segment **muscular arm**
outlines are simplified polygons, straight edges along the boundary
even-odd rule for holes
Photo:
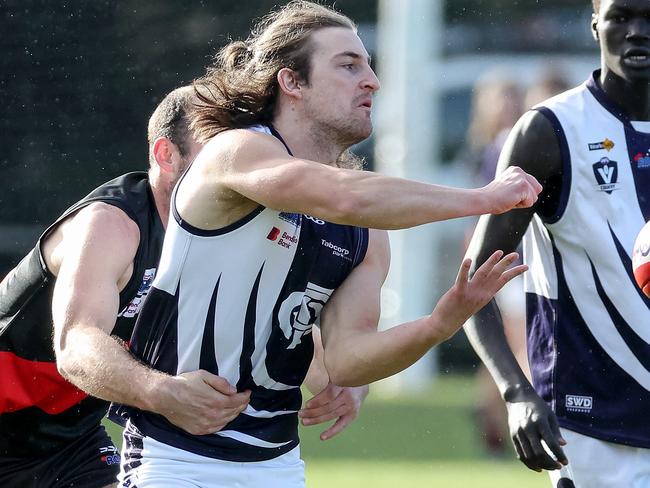
[[[118,313],[119,292],[131,275],[132,262],[137,250],[140,236],[136,224],[116,207],[100,203],[84,208],[67,223],[57,253],[62,257],[54,290],[52,306],[54,326],[54,345],[59,371],[65,378],[93,396],[160,413],[177,425],[193,433],[213,432],[244,408],[248,398],[247,392],[235,395],[234,388],[222,379],[201,371],[173,377],[154,370],[137,361],[117,340],[110,336]],[[212,412],[217,411],[222,418],[217,419]]]
[[[104,204],[95,204],[80,211],[66,226],[62,242],[62,258],[54,291],[52,306],[54,326],[54,343],[58,366],[62,375],[85,391],[100,398],[117,401],[142,408],[150,409],[156,382],[156,373],[138,363],[119,342],[110,336],[118,313],[119,299],[119,289],[130,275],[132,264],[139,242],[139,232],[136,224],[118,209]]]
[[[543,438],[559,460],[565,462],[565,457],[560,446],[560,437],[554,415],[537,395],[519,366],[508,344],[504,333],[502,320],[496,302],[492,301],[472,317],[465,326],[465,330],[472,345],[492,375],[508,408],[511,433],[519,458],[531,469],[554,469],[560,466],[545,451],[540,442]],[[470,244],[467,255],[477,265],[483,263],[495,250],[500,249],[507,253],[516,250],[535,212],[540,205],[551,205],[557,194],[561,171],[561,160],[559,144],[552,125],[541,113],[534,111],[524,115],[513,129],[501,153],[498,172],[502,172],[515,163],[539,180],[545,188],[536,207],[511,211],[502,215],[484,215],[479,221]]]
[[[468,280],[469,260],[463,263],[455,284],[440,300],[431,314],[414,321],[402,324],[384,331],[376,332],[380,310],[380,290],[387,273],[389,262],[389,249],[387,235],[382,231],[371,230],[368,251],[364,260],[336,291],[324,309],[321,321],[326,367],[334,383],[344,385],[366,384],[399,372],[412,364],[434,345],[452,336],[470,315],[486,304],[508,280],[524,271],[522,266],[507,269],[517,257],[514,253],[502,259],[502,253],[495,253],[476,273],[472,279]]]
[[[230,130],[217,135],[205,148],[181,186],[178,201],[183,217],[200,225],[205,216],[220,210],[206,207],[202,209],[194,195],[209,197],[199,199],[212,203],[214,197],[230,203],[233,194],[273,209],[313,215],[336,223],[384,229],[404,228],[445,219],[487,213],[502,213],[514,207],[525,207],[533,204],[541,188],[538,183],[518,169],[509,170],[500,179],[480,189],[458,189],[385,176],[376,173],[342,169],[289,156],[280,142],[271,136],[244,130]]]

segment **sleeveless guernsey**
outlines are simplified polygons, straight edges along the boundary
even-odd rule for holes
[[[107,403],[87,395],[61,377],[57,370],[52,341],[52,321],[51,304],[55,278],[47,268],[41,254],[41,242],[60,222],[78,210],[94,202],[103,202],[120,208],[139,226],[140,242],[134,262],[132,278],[120,295],[120,312],[113,333],[125,340],[129,339],[140,306],[153,280],[161,251],[164,231],[153,200],[146,173],[134,171],[106,183],[72,206],[46,230],[30,253],[9,274],[0,285],[0,456],[19,457],[45,456],[83,436],[98,426],[108,407]]]
[[[524,275],[527,301],[529,359],[535,387],[539,393],[555,410],[561,426],[586,435],[608,441],[640,447],[650,448],[650,424],[646,421],[650,407],[650,302],[635,285],[631,263],[631,253],[637,233],[650,218],[650,125],[631,121],[609,101],[596,81],[600,75],[596,72],[585,84],[552,98],[536,108],[555,126],[562,154],[562,189],[557,212],[551,216],[535,216],[524,239],[524,258],[531,270]]]
[[[158,274],[140,315],[131,342],[131,352],[153,367],[173,375],[203,369],[225,378],[240,391],[252,389],[251,401],[246,410],[220,431],[212,435],[194,436],[174,426],[159,415],[127,409],[132,424],[145,436],[200,455],[237,462],[268,460],[288,452],[298,445],[297,414],[301,404],[300,388],[313,356],[312,327],[318,324],[321,311],[334,291],[364,258],[368,240],[367,229],[330,223],[313,216],[282,212],[261,206],[239,221],[219,230],[200,230],[181,219],[172,196],[172,209]]]

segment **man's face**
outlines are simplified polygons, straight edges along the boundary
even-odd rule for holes
[[[650,80],[650,0],[602,0],[599,12],[594,18],[593,30],[599,40],[601,49],[601,57],[604,68],[608,69],[627,81]]]
[[[303,101],[305,110],[314,128],[336,139],[338,143],[349,146],[367,138],[372,132],[371,110],[373,94],[379,89],[379,82],[369,63],[369,56],[358,36],[351,29],[331,27],[318,30],[312,36],[311,41],[313,49],[309,86],[303,88]]]

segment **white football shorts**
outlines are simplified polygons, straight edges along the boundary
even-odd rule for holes
[[[304,463],[300,458],[299,446],[288,452],[271,460],[254,462],[231,462],[198,455],[166,444],[149,437],[141,437],[136,444],[125,438],[122,449],[123,460],[118,477],[118,486],[124,488],[260,488],[305,488]],[[129,427],[128,422],[125,434]]]
[[[615,487],[636,488],[645,488],[650,487],[650,449],[632,447],[608,442],[590,437],[562,428],[561,432],[567,444],[563,449],[569,461],[568,465],[559,470],[549,471],[553,488],[611,488]]]

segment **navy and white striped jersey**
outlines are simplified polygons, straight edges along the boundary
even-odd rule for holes
[[[556,214],[542,217],[536,215],[524,239],[524,257],[531,270],[525,276],[527,300],[529,358],[535,386],[538,392],[554,409],[562,427],[593,437],[617,443],[650,448],[650,423],[646,420],[650,406],[650,301],[637,288],[632,274],[631,255],[636,235],[650,217],[650,122],[632,122],[606,96],[596,81],[600,75],[597,71],[587,82],[536,107],[554,126],[559,139],[563,163],[561,196]]]
[[[282,212],[261,206],[242,219],[224,228],[208,231],[196,228],[183,221],[175,208],[175,194],[158,272],[135,328],[130,347],[134,354],[155,368],[173,375],[203,369],[225,378],[239,390],[252,389],[250,405],[235,420],[213,435],[193,436],[175,427],[161,416],[145,412],[131,413],[131,421],[143,434],[176,447],[210,457],[241,462],[271,459],[291,450],[298,444],[297,413],[301,404],[300,388],[313,356],[312,326],[317,325],[321,311],[334,291],[364,258],[368,241],[367,229],[330,223],[312,216]]]

